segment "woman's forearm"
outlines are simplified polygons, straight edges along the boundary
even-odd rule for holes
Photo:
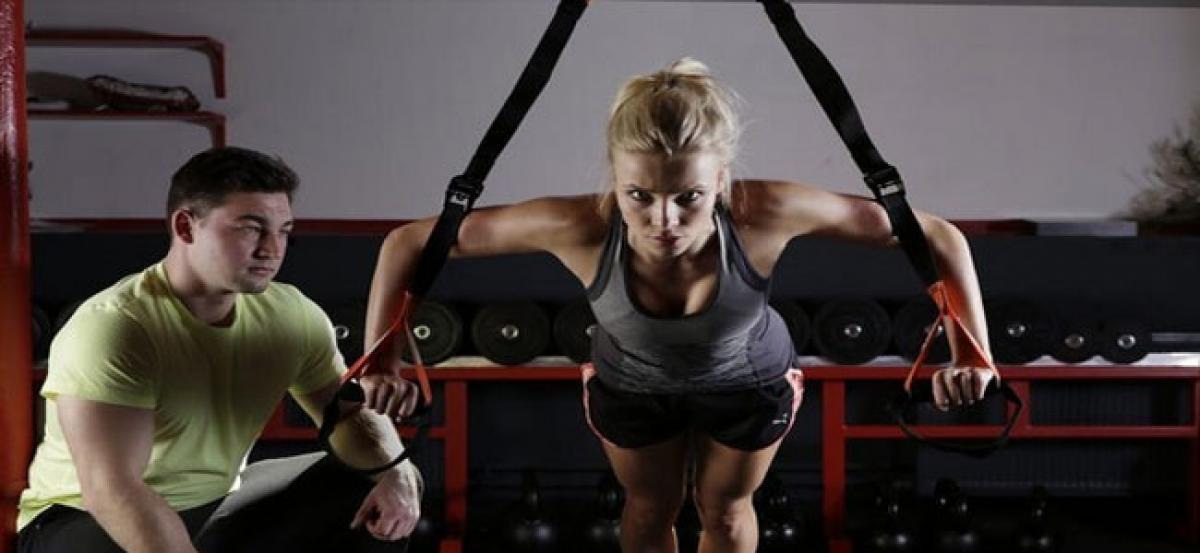
[[[938,269],[950,300],[965,329],[977,342],[987,360],[991,359],[986,321],[981,292],[969,245],[964,235],[949,222],[940,221],[932,232],[927,233]],[[946,331],[954,359],[958,361],[966,361],[970,355],[970,344],[955,325],[947,325]]]
[[[369,348],[384,333],[394,320],[401,301],[415,270],[421,249],[431,230],[432,223],[422,220],[391,230],[381,246],[370,289],[364,333],[365,347]]]

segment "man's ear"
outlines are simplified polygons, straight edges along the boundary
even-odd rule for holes
[[[185,208],[181,208],[176,210],[172,213],[169,225],[173,235],[185,243],[190,244],[194,241],[194,229],[196,222],[193,212]]]

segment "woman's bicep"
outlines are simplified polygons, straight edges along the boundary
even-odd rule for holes
[[[490,207],[473,211],[463,222],[453,255],[465,257],[527,253],[543,251],[555,252],[564,247],[569,247],[582,236],[580,230],[588,227],[587,217],[581,217],[580,198],[542,198],[511,205]]]

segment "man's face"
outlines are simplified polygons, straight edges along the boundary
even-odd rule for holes
[[[193,270],[200,278],[206,288],[213,292],[256,293],[264,291],[282,264],[288,243],[288,237],[294,225],[289,198],[285,193],[253,193],[239,192],[226,195],[222,204],[212,208],[201,218],[192,214],[192,239],[188,246],[188,258]]]

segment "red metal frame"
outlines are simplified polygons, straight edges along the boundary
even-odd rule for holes
[[[168,35],[117,29],[80,29],[52,28],[40,29],[34,28],[26,33],[26,46],[65,47],[122,47],[145,48],[186,48],[202,53],[208,58],[211,72],[215,96],[223,99],[226,95],[224,45],[211,37],[196,36]]]
[[[1027,408],[1018,419],[1011,434],[1013,439],[1107,439],[1186,440],[1189,444],[1189,511],[1180,534],[1193,542],[1200,538],[1200,367],[1150,366],[1016,366],[1001,368],[1004,377],[1026,404]],[[1097,381],[1130,380],[1184,380],[1193,382],[1191,424],[1175,426],[1125,425],[1034,425],[1029,416],[1031,382],[1040,380]],[[889,425],[851,425],[846,423],[846,383],[852,381],[902,381],[910,368],[900,366],[822,366],[805,368],[806,382],[822,385],[823,500],[822,507],[825,534],[830,537],[830,553],[849,553],[853,547],[845,532],[846,506],[846,444],[850,439],[907,439],[897,427]],[[439,367],[429,371],[430,379],[444,384],[444,424],[430,433],[444,440],[445,515],[447,534],[441,545],[441,553],[460,553],[467,523],[468,443],[468,385],[473,382],[506,381],[567,381],[580,379],[577,367]],[[990,438],[998,435],[999,427],[991,425],[918,425],[917,430],[926,436],[945,438]],[[283,438],[295,429],[268,429],[263,438]],[[303,437],[315,436],[315,430],[305,429]],[[277,414],[274,424],[282,424],[282,414]]]
[[[0,0],[0,36],[6,37],[0,44],[0,182],[0,287],[5,297],[0,304],[0,435],[5,436],[0,448],[0,553],[8,553],[14,542],[16,505],[19,495],[26,485],[26,472],[33,445],[31,379],[32,351],[30,331],[31,314],[28,167],[24,46],[23,35],[23,0]]]

